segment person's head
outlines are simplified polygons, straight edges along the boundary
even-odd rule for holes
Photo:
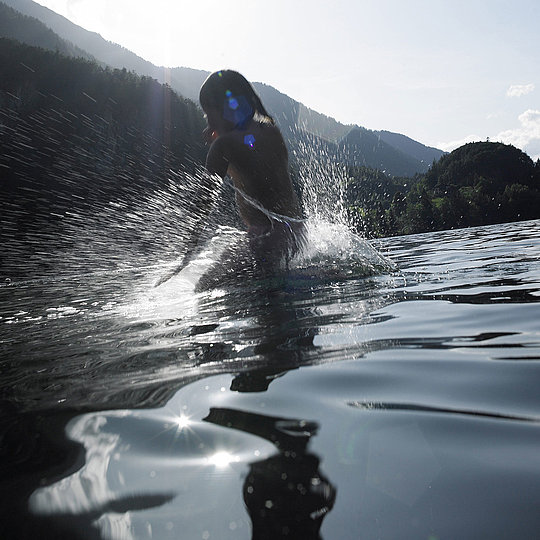
[[[208,117],[209,125],[218,129],[220,124],[228,125],[229,129],[242,128],[253,119],[274,123],[273,118],[268,114],[259,97],[251,85],[240,73],[230,70],[223,70],[212,73],[201,86],[199,97],[200,104]]]

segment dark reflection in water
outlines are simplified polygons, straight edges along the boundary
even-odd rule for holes
[[[252,540],[268,540],[280,538],[293,538],[311,540],[320,539],[320,527],[325,516],[333,507],[337,490],[319,470],[319,458],[307,450],[310,439],[317,434],[318,424],[309,421],[274,417],[225,408],[212,408],[205,421],[253,434],[272,442],[280,452],[263,460],[251,463],[243,488],[243,498],[252,522]],[[264,291],[266,309],[258,312],[257,323],[265,331],[260,341],[254,348],[254,353],[263,356],[267,367],[251,371],[244,371],[236,375],[231,384],[231,390],[239,392],[265,392],[272,381],[302,364],[302,357],[306,350],[316,349],[313,340],[317,332],[316,328],[304,327],[298,332],[298,321],[312,319],[314,314],[311,309],[287,309],[283,291]]]
[[[252,540],[267,540],[285,538],[316,540],[321,538],[319,532],[324,518],[334,505],[336,489],[319,470],[319,458],[307,450],[310,439],[317,434],[318,424],[309,421],[274,417],[237,410],[213,407],[204,421],[253,434],[269,441],[278,448],[278,454],[249,464],[249,470],[243,486],[243,499],[252,521]],[[255,302],[265,307],[257,311],[257,326],[263,330],[252,352],[264,359],[264,368],[242,371],[236,375],[231,384],[231,391],[242,392],[265,392],[274,380],[302,364],[306,351],[316,349],[313,342],[317,329],[298,325],[299,321],[314,320],[314,310],[309,308],[295,309],[288,303],[287,293],[279,289],[269,290],[259,290]]]
[[[308,442],[317,433],[318,425],[313,422],[266,416],[236,410],[212,408],[205,421],[254,434],[271,442],[277,447],[279,453],[264,460],[251,463],[243,488],[243,497],[252,522],[252,540],[267,540],[279,538],[318,539],[322,521],[334,504],[337,490],[319,470],[319,458],[307,450]]]
[[[296,369],[310,359],[307,353],[315,354],[317,348],[314,344],[314,338],[317,333],[317,329],[306,325],[306,321],[316,321],[317,311],[315,307],[296,307],[290,296],[286,291],[275,289],[267,291],[259,291],[257,303],[265,308],[258,309],[256,317],[257,325],[260,330],[259,337],[253,348],[253,354],[261,359],[262,366],[255,370],[244,370],[237,374],[231,385],[231,390],[241,392],[265,392],[272,381],[292,369]]]
[[[19,539],[41,538],[46,540],[78,538],[77,529],[86,530],[90,525],[90,521],[69,516],[52,521],[46,518],[28,515],[28,498],[39,485],[43,485],[57,477],[78,469],[84,464],[84,449],[81,445],[67,438],[64,429],[73,414],[44,413],[40,414],[18,414],[18,410],[8,402],[2,402],[0,412],[0,493],[1,497],[0,518],[0,538],[5,539]]]

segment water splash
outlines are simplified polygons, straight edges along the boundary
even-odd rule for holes
[[[295,166],[297,167],[305,215],[315,222],[323,221],[342,225],[349,228],[349,221],[346,210],[345,193],[347,179],[346,168],[336,160],[336,156],[331,154],[328,146],[320,139],[308,137],[304,134],[298,133],[298,142],[293,152]]]
[[[335,223],[311,219],[308,223],[308,240],[307,247],[297,262],[297,270],[310,273],[319,278],[335,279],[339,280],[363,277],[396,270],[396,265],[380,253],[366,240],[351,232],[349,226],[343,223]]]
[[[249,336],[259,327],[269,328],[297,318],[296,306],[289,311],[287,295],[289,291],[309,299],[312,289],[336,282],[353,284],[365,276],[388,271],[392,266],[362,239],[349,232],[343,194],[344,173],[328,155],[305,144],[302,155],[297,151],[293,168],[300,171],[298,182],[307,221],[308,243],[287,268],[273,276],[261,276],[250,258],[247,237],[237,213],[234,191],[222,183],[209,184],[207,172],[193,164],[160,171],[164,178],[154,178],[149,167],[130,177],[132,169],[123,170],[120,189],[105,189],[113,179],[104,177],[93,195],[89,187],[78,199],[72,189],[78,180],[87,187],[98,181],[91,169],[83,179],[73,177],[73,156],[56,156],[55,183],[50,185],[21,168],[20,175],[23,188],[9,205],[1,219],[10,225],[24,224],[21,232],[6,241],[0,272],[12,280],[0,286],[0,323],[7,334],[0,345],[7,351],[6,358],[21,358],[24,369],[11,360],[2,364],[6,384],[30,408],[50,404],[91,402],[106,399],[110,403],[124,392],[135,393],[140,404],[154,399],[152,384],[199,376],[203,372],[218,372],[261,359]],[[182,272],[156,289],[154,283],[181,263],[187,241],[196,232],[202,236],[198,254]],[[206,195],[215,201],[214,210],[202,228],[197,192],[203,184],[209,186]],[[32,193],[38,199],[44,197],[37,216],[24,210],[24,197]],[[260,321],[252,314],[261,312]]]
[[[88,309],[104,291],[108,294],[107,306],[123,303],[127,290],[149,288],[156,281],[175,273],[182,260],[186,244],[196,230],[201,239],[198,255],[176,281],[177,293],[186,283],[192,291],[211,268],[223,277],[209,285],[240,284],[254,277],[254,266],[247,256],[247,239],[236,211],[233,189],[219,182],[211,183],[203,168],[190,163],[185,167],[160,173],[168,180],[155,180],[151,163],[132,178],[128,167],[119,180],[122,189],[107,191],[108,177],[96,186],[96,193],[72,186],[92,184],[94,177],[89,169],[88,178],[75,178],[74,157],[58,149],[54,170],[43,172],[54,176],[51,187],[22,167],[20,174],[22,187],[6,207],[2,220],[7,232],[22,223],[22,229],[13,233],[5,245],[2,263],[2,284],[14,292],[11,312],[4,320],[26,311],[25,299],[30,288],[45,300],[41,313],[26,313],[26,319],[70,314],[64,308]],[[346,171],[318,140],[299,137],[292,160],[307,222],[308,242],[289,267],[289,276],[306,278],[349,279],[393,270],[393,266],[363,239],[351,233],[345,200]],[[197,193],[201,193],[201,186],[207,186],[202,195],[214,202],[214,211],[205,223],[201,223]],[[36,218],[25,214],[24,196],[44,201]],[[84,118],[89,125],[99,128],[99,119]],[[32,128],[23,122],[16,125],[25,133]],[[107,161],[106,149],[102,148],[102,161]],[[226,248],[231,256],[222,261]],[[156,145],[149,141],[147,150]],[[16,139],[11,148],[16,150]]]
[[[370,245],[368,241],[351,232],[353,228],[346,208],[346,185],[348,180],[345,166],[339,164],[323,145],[317,140],[308,140],[301,138],[294,153],[294,161],[297,168],[307,231],[307,241],[304,247],[287,267],[286,272],[289,276],[310,278],[345,279],[355,278],[396,270],[395,265]],[[246,260],[239,264],[239,259],[249,257],[246,234],[235,228],[221,225],[213,237],[208,239],[198,258],[180,273],[182,258],[172,263],[167,271],[158,278],[158,286],[179,273],[179,280],[189,280],[195,288],[198,281],[212,266],[225,264],[219,259],[227,248],[236,245],[236,260],[227,260],[236,270],[236,284],[246,277],[253,278],[253,264]],[[273,214],[253,201],[253,205],[268,216],[269,220],[280,220],[286,217]],[[237,189],[229,182],[225,182],[225,191],[221,195],[229,191],[229,196]],[[213,285],[218,286],[227,281],[231,283],[230,272],[226,279],[214,281]],[[220,219],[225,217],[221,211]],[[222,268],[225,275],[227,269]]]

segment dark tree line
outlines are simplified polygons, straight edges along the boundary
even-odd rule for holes
[[[534,162],[522,151],[512,146],[499,143],[479,142],[464,145],[434,163],[427,173],[410,178],[390,178],[381,173],[363,169],[351,169],[347,191],[350,215],[359,222],[359,228],[374,236],[399,235],[540,218],[540,161]]]
[[[24,254],[24,243],[31,232],[34,251],[38,232],[61,235],[65,214],[89,214],[115,200],[122,200],[126,207],[146,193],[164,187],[169,181],[172,171],[192,171],[203,164],[206,151],[202,138],[204,122],[200,109],[192,102],[181,98],[167,86],[147,77],[141,77],[125,70],[106,69],[88,60],[72,58],[5,39],[0,39],[0,206],[2,210],[0,240],[3,244],[19,242],[19,251]],[[0,262],[0,266],[7,261],[5,256]]]

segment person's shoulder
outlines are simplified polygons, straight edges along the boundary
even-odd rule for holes
[[[285,140],[281,131],[278,126],[272,123],[268,122],[260,122],[260,134],[264,140],[274,148],[280,148],[286,151],[286,145]]]
[[[226,153],[237,148],[242,148],[247,145],[252,146],[255,141],[260,140],[283,142],[283,137],[278,127],[273,124],[266,122],[254,122],[244,130],[235,129],[221,135],[212,143],[210,150],[214,152]]]
[[[229,151],[233,151],[237,148],[241,148],[246,145],[246,137],[258,138],[260,135],[257,129],[245,130],[247,131],[233,130],[223,134],[218,137],[211,146],[211,150],[215,152],[227,153]]]
[[[251,129],[245,130],[244,134],[253,139],[253,141],[259,140],[260,141],[265,141],[265,144],[270,144],[274,145],[283,143],[283,137],[281,131],[276,125],[269,122],[260,121],[252,123]]]

